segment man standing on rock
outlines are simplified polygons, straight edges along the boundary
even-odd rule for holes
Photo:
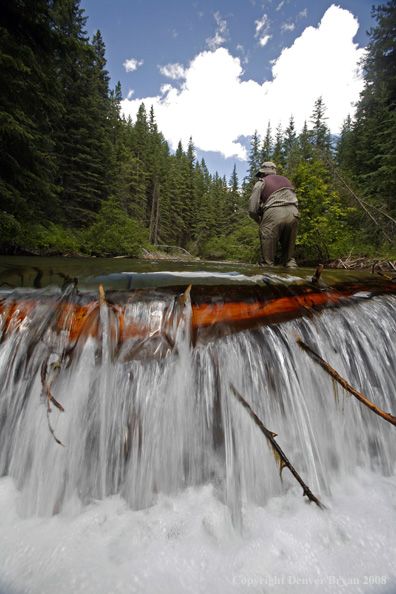
[[[275,254],[278,241],[280,242],[282,251],[282,266],[289,268],[298,268],[293,255],[299,222],[298,203],[295,191],[289,179],[284,176],[276,174],[276,165],[271,162],[264,162],[256,174],[259,180],[255,185],[249,203],[249,216],[259,223],[262,257],[265,266],[274,266]]]

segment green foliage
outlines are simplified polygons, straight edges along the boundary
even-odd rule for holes
[[[96,221],[87,230],[82,233],[82,240],[85,252],[93,254],[113,256],[120,255],[128,255],[136,258],[140,253],[142,247],[148,247],[148,233],[147,229],[142,229],[136,221],[127,215],[117,201],[116,197],[112,196],[103,203],[100,211],[96,217]]]
[[[204,244],[201,254],[203,258],[210,260],[227,260],[253,262],[257,263],[259,259],[260,249],[260,244],[257,224],[249,221],[245,226],[240,228],[230,235],[224,235],[210,239]]]
[[[396,1],[391,0],[372,9],[372,15],[376,21],[376,25],[370,29],[370,40],[364,62],[365,74],[365,85],[357,108],[355,120],[345,122],[337,152],[338,163],[354,183],[358,184],[362,195],[368,203],[395,218],[396,214],[396,117],[395,113],[396,99]],[[374,213],[378,223],[377,229],[371,219],[365,218],[365,236],[369,235],[371,241],[378,249],[386,237],[392,239],[395,235],[396,225],[377,211]]]
[[[61,255],[73,253],[77,253],[79,248],[79,243],[77,238],[71,229],[64,229],[62,226],[51,223],[44,224],[36,223],[21,225],[21,231],[18,240],[21,246],[25,250],[32,253],[37,253],[45,255]]]
[[[12,214],[9,214],[5,212],[0,212],[0,249],[1,253],[12,253],[17,249],[18,245],[18,241],[21,230],[21,225]]]
[[[57,81],[50,79],[51,71],[51,55],[53,36],[50,23],[49,3],[44,0],[33,0],[29,3],[10,0],[3,0],[0,26],[0,208],[22,220],[42,213],[46,206],[53,216],[56,203],[56,186],[54,182],[55,166],[52,153],[53,145],[51,120],[55,113],[62,110],[57,93]]]
[[[337,252],[342,245],[349,230],[346,223],[348,212],[342,204],[339,195],[332,187],[329,173],[319,161],[311,164],[300,162],[293,179],[299,203],[300,220],[299,231],[296,246],[296,255],[303,260],[326,262],[335,257],[343,255]]]

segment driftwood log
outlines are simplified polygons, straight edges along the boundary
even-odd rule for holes
[[[219,336],[261,326],[274,324],[306,316],[310,317],[324,309],[353,304],[364,294],[364,299],[383,294],[396,294],[396,282],[380,277],[361,281],[336,283],[331,286],[320,287],[316,278],[311,282],[290,284],[248,285],[226,285],[216,286],[194,285],[187,287],[165,287],[154,290],[139,290],[120,292],[108,292],[105,296],[102,286],[96,295],[74,293],[56,298],[42,297],[32,298],[31,293],[14,299],[0,298],[0,341],[20,329],[24,320],[33,318],[36,307],[45,305],[47,315],[47,329],[51,332],[66,335],[69,348],[73,348],[79,340],[92,336],[100,338],[101,332],[100,307],[105,305],[109,308],[111,331],[118,348],[131,339],[137,344],[132,357],[139,358],[138,341],[145,341],[146,351],[150,340],[162,336],[171,346],[174,342],[175,326],[187,303],[191,305],[191,340],[193,345],[202,344]],[[161,322],[155,330],[138,317],[133,317],[131,304],[140,301],[150,303],[154,300],[164,300],[165,306]]]

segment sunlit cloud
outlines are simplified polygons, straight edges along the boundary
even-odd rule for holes
[[[126,72],[132,72],[142,65],[144,61],[142,60],[139,61],[133,58],[129,59],[128,59],[123,63],[124,69],[125,67]]]
[[[273,36],[269,35],[270,22],[267,15],[265,13],[261,19],[255,21],[255,35],[254,37],[258,39],[260,46],[264,47]]]
[[[283,23],[281,27],[281,31],[283,32],[292,31],[295,29],[295,24],[293,23]]]
[[[259,41],[260,46],[264,47],[268,42],[271,38],[271,36],[269,35],[265,35],[260,38]]]
[[[214,15],[217,25],[217,29],[216,29],[214,37],[206,39],[206,42],[208,46],[212,51],[224,44],[228,38],[228,31],[227,22],[221,18],[220,13],[217,11]]]
[[[354,112],[354,106],[363,87],[363,74],[359,63],[365,51],[353,42],[358,29],[358,22],[350,12],[333,5],[326,12],[317,27],[307,27],[291,46],[282,50],[281,54],[272,63],[272,79],[261,84],[253,80],[242,80],[243,70],[240,58],[231,55],[230,51],[222,47],[199,53],[184,70],[184,80],[176,86],[172,84],[163,85],[157,96],[125,99],[122,103],[123,114],[134,119],[141,103],[145,103],[147,111],[153,106],[159,128],[174,150],[180,140],[186,147],[191,136],[198,150],[220,152],[223,156],[246,160],[246,150],[241,140],[252,135],[255,130],[264,136],[269,120],[273,129],[280,123],[285,130],[293,113],[296,129],[301,130],[305,121],[309,122],[316,100],[321,96],[326,107],[327,123],[333,133],[338,133],[345,118]],[[265,21],[259,31],[265,27]]]

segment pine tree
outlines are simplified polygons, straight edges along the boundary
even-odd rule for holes
[[[366,59],[364,64],[365,70],[365,86],[356,113],[355,139],[360,150],[359,159],[359,173],[366,190],[377,204],[385,206],[389,213],[396,215],[396,150],[394,141],[396,134],[396,120],[395,116],[396,96],[396,0],[392,0],[373,9],[372,14],[378,24],[370,30],[370,40]]]
[[[271,125],[269,121],[268,123],[266,133],[265,137],[264,137],[260,154],[260,162],[271,161],[272,157],[272,153],[273,145]]]
[[[286,159],[285,152],[283,144],[283,133],[281,123],[279,123],[276,130],[274,147],[272,157],[272,159],[276,165],[279,174],[286,165]]]
[[[253,135],[251,139],[251,147],[249,155],[248,164],[248,176],[244,180],[243,187],[243,191],[245,195],[250,195],[255,184],[258,179],[255,177],[261,163],[261,157],[259,144],[260,144],[257,130],[255,130]]]
[[[201,159],[201,163],[196,163],[195,170],[195,191],[196,195],[195,228],[194,240],[195,248],[194,250],[197,254],[202,253],[202,249],[207,239],[213,224],[213,218],[212,205],[210,200],[210,196],[212,180],[204,159]]]
[[[149,140],[148,161],[147,165],[149,182],[148,187],[149,194],[148,201],[150,212],[150,239],[153,244],[161,243],[161,233],[165,223],[165,219],[169,219],[169,213],[164,212],[167,208],[169,212],[169,203],[166,196],[166,183],[168,172],[169,147],[162,135],[158,130],[153,107],[151,105],[149,120]]]
[[[336,151],[336,158],[338,165],[349,170],[353,165],[353,147],[351,143],[352,139],[352,119],[349,114],[344,121],[341,130],[340,135],[337,142]]]
[[[220,177],[218,173],[216,172],[212,180],[211,196],[213,219],[213,224],[211,232],[212,236],[219,237],[225,234],[229,229],[229,223],[230,211],[228,201],[227,183],[225,179]]]
[[[298,138],[298,142],[300,157],[302,161],[308,162],[312,161],[314,156],[313,153],[313,146],[311,140],[311,134],[308,128],[307,122],[305,121],[301,132]]]
[[[312,126],[311,133],[311,141],[314,146],[321,151],[329,154],[331,147],[331,140],[330,131],[326,123],[327,118],[325,115],[326,109],[322,97],[319,97],[315,103],[311,119]]]
[[[85,30],[86,18],[78,0],[54,0],[54,21],[59,43],[57,70],[62,90],[62,100],[64,111],[58,123],[56,137],[56,147],[58,167],[58,182],[61,187],[61,197],[66,221],[73,226],[84,226],[90,219],[91,214],[98,211],[102,200],[106,193],[106,165],[110,142],[108,123],[110,108],[110,100],[107,94],[108,75],[105,70],[104,45],[99,33],[95,36],[94,45],[90,44]]]
[[[53,154],[52,128],[56,113],[61,112],[58,83],[52,71],[53,64],[52,51],[54,42],[49,5],[45,0],[32,0],[28,3],[2,0],[2,18],[0,22],[0,212],[1,233],[6,233],[1,220],[6,220],[10,224],[17,225],[16,220],[26,221],[43,220],[57,217],[58,209],[54,179],[56,170]]]
[[[185,248],[191,237],[189,224],[191,219],[191,190],[189,177],[190,171],[190,166],[187,155],[184,153],[181,141],[179,141],[176,153],[170,157],[170,165],[168,181],[168,192],[171,197],[170,205],[171,223],[171,228],[166,230],[168,241],[175,245]]]
[[[387,3],[372,8],[372,16],[377,21],[377,25],[369,30],[370,39],[364,64],[366,87],[373,85],[378,91],[382,89],[385,91],[383,99],[386,105],[396,105],[396,0],[388,0]],[[363,98],[365,94],[363,91]]]
[[[119,81],[118,81],[114,90],[110,90],[110,105],[109,122],[111,130],[111,140],[113,147],[117,148],[117,144],[121,131],[122,127],[121,106],[122,96],[121,85]]]
[[[365,60],[363,64],[365,73],[365,85],[357,106],[355,119],[343,127],[340,141],[337,148],[337,160],[348,179],[353,181],[353,187],[366,203],[380,210],[375,211],[376,226],[373,221],[361,208],[362,217],[359,224],[367,240],[378,246],[385,239],[393,237],[396,230],[393,222],[388,217],[382,217],[381,212],[396,217],[396,146],[394,140],[396,136],[396,119],[395,115],[396,95],[396,1],[392,0],[373,8],[372,15],[377,24],[369,30],[370,39]]]
[[[229,182],[228,197],[227,201],[228,207],[227,206],[228,214],[228,223],[227,232],[231,233],[236,229],[241,220],[245,215],[247,206],[242,197],[239,187],[236,165],[235,163],[233,169]]]
[[[119,163],[117,178],[117,193],[126,213],[137,221],[143,226],[148,227],[149,217],[146,212],[146,174],[143,162],[139,157],[139,151],[136,150],[135,143],[135,127],[129,118],[124,124],[123,133],[123,141],[120,147],[118,159]]]
[[[298,145],[297,134],[295,128],[294,117],[290,116],[289,124],[285,131],[285,134],[283,142],[283,148],[285,157],[286,167],[289,175],[295,170],[298,164],[300,157],[300,153]]]

